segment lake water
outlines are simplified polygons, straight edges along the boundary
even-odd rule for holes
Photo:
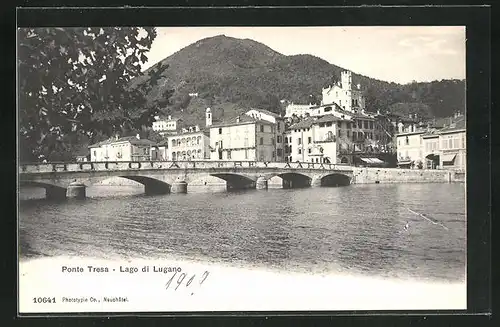
[[[189,194],[174,194],[151,196],[143,195],[143,188],[131,186],[100,186],[87,188],[87,199],[50,202],[44,199],[22,200],[20,206],[20,259],[28,261],[34,258],[68,256],[100,258],[138,258],[183,259],[231,266],[260,268],[309,273],[343,273],[429,281],[464,282],[466,267],[466,239],[465,184],[455,184],[392,184],[352,185],[345,187],[321,187],[298,189],[249,190],[234,192],[226,192],[220,189],[189,189]],[[22,199],[44,196],[43,190],[25,190],[21,194]],[[439,224],[424,219],[419,213],[423,214]],[[408,221],[408,230],[403,229]]]

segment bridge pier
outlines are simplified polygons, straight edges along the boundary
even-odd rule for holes
[[[65,188],[59,187],[48,187],[45,189],[46,193],[46,199],[49,200],[64,200],[66,199],[67,191]]]
[[[313,177],[311,180],[311,187],[318,187],[322,186],[322,179],[318,177]]]
[[[259,190],[267,190],[268,188],[268,181],[267,179],[263,177],[259,177],[256,182],[256,189]]]
[[[172,184],[171,187],[171,193],[187,193],[187,185],[188,185],[185,181],[181,180],[182,181],[177,181]]]
[[[66,191],[66,196],[67,198],[84,199],[86,198],[86,188],[85,184],[80,183],[76,182],[72,182],[68,187]]]

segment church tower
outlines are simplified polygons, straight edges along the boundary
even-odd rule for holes
[[[207,108],[206,111],[206,125],[207,127],[212,125],[212,113],[210,108]]]

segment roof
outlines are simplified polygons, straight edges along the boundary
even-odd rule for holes
[[[92,145],[89,145],[89,148],[99,147],[103,145],[118,143],[127,142],[131,143],[133,145],[153,145],[156,143],[152,141],[147,139],[137,139],[137,137],[133,136],[128,136],[126,137],[122,137],[117,139],[113,138],[109,138],[106,140],[96,143]]]
[[[296,129],[309,128],[314,124],[317,119],[314,117],[309,117],[307,118],[302,120],[290,126],[289,129]]]
[[[245,114],[244,114],[218,123],[210,126],[210,128],[221,127],[233,126],[238,125],[242,125],[253,124],[257,123],[264,124],[272,125],[274,124],[270,122],[265,120],[254,118]],[[239,122],[238,120],[239,117]]]
[[[439,131],[440,134],[445,133],[449,133],[457,131],[461,131],[466,129],[465,119],[466,118],[462,116],[454,122],[448,126],[443,128],[440,130]]]
[[[438,131],[435,129],[431,129],[429,130],[422,135],[423,138],[438,137]]]
[[[318,117],[314,123],[314,124],[327,122],[331,122],[341,120],[338,118],[331,114],[326,114],[328,115],[321,116],[319,119]]]
[[[427,130],[422,129],[418,129],[412,132],[402,132],[395,135],[396,137],[410,135],[422,134],[427,132]]]
[[[248,111],[253,110],[258,111],[265,114],[272,116],[276,118],[282,118],[281,115],[278,114],[264,109],[252,108]]]
[[[203,128],[198,131],[186,132],[180,132],[176,134],[169,135],[168,137],[171,138],[176,138],[184,136],[187,136],[195,134],[205,134],[205,135],[209,134],[209,128]]]

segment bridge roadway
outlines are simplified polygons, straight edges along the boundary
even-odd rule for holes
[[[60,162],[19,164],[19,186],[33,186],[46,188],[46,198],[55,199],[62,199],[68,197],[85,198],[85,187],[112,177],[119,177],[129,179],[145,185],[145,194],[185,193],[190,182],[194,181],[207,176],[213,176],[225,181],[228,189],[239,189],[248,188],[267,189],[268,180],[276,175],[282,179],[284,188],[330,185],[350,185],[353,175],[353,168],[346,165],[320,163],[298,162],[289,163],[283,162],[225,161],[121,161],[117,162],[82,162],[76,163]]]

